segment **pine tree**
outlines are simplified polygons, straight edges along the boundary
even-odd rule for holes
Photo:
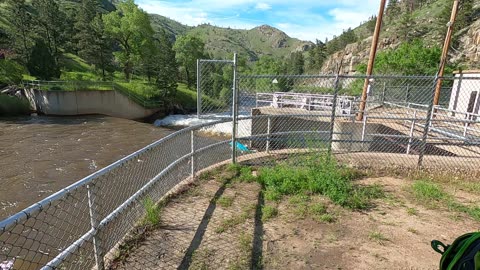
[[[55,0],[33,0],[33,6],[37,12],[36,21],[37,28],[37,32],[40,37],[44,42],[48,49],[51,55],[55,58],[55,62],[58,63],[60,48],[64,42],[63,28],[62,27],[64,23],[65,19],[65,15],[60,9],[58,5]]]
[[[27,64],[27,67],[31,75],[43,80],[49,80],[53,78],[58,78],[60,75],[60,71],[56,61],[55,56],[51,53],[49,48],[47,44],[42,39],[38,39],[34,47],[33,48]]]
[[[11,25],[10,35],[13,39],[13,46],[16,52],[21,56],[21,60],[24,64],[28,62],[31,48],[32,46],[32,34],[31,30],[32,26],[32,16],[29,10],[30,8],[25,0],[9,0],[7,3],[8,15],[8,19]]]
[[[96,55],[95,51],[97,48],[91,44],[95,38],[96,34],[94,31],[92,23],[96,16],[97,16],[99,4],[98,0],[82,0],[80,8],[76,17],[76,21],[74,25],[75,32],[74,39],[76,44],[76,48],[79,56],[86,60],[87,62],[92,63],[97,55]]]
[[[108,36],[105,31],[105,28],[101,13],[98,13],[91,23],[92,27],[93,37],[91,44],[92,49],[88,50],[88,57],[93,65],[94,64],[96,69],[100,70],[102,75],[102,79],[106,81],[106,73],[113,71],[113,49],[112,51],[113,42]]]
[[[398,0],[390,0],[388,3],[386,10],[387,20],[390,22],[395,18],[397,17],[401,10],[400,7]]]

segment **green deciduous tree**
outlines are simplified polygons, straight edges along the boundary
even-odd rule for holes
[[[0,85],[3,84],[15,84],[21,82],[23,75],[24,71],[25,73],[24,67],[12,60],[7,59],[4,59],[0,60]]]
[[[162,31],[157,41],[159,53],[157,61],[156,76],[156,83],[162,94],[165,98],[170,99],[175,98],[177,88],[178,68],[175,57],[175,53],[173,50],[172,45],[167,34],[163,31]]]
[[[178,38],[174,45],[173,49],[176,53],[176,58],[179,64],[182,66],[185,73],[186,82],[188,87],[192,87],[194,84],[196,73],[196,63],[197,59],[206,58],[205,51],[204,49],[205,45],[203,41],[196,37],[191,35],[186,35]]]
[[[401,44],[397,49],[383,51],[378,53],[375,63],[374,70],[375,74],[387,74],[410,75],[433,75],[437,72],[441,54],[441,50],[440,47],[436,46],[427,47],[421,40],[415,40]],[[361,65],[356,69],[360,72],[366,72],[366,65]],[[446,70],[447,74],[453,70],[450,66]]]
[[[114,53],[118,61],[122,64],[126,80],[130,80],[131,74],[135,65],[140,61],[142,52],[151,42],[154,33],[147,13],[138,8],[138,7],[133,0],[125,0],[118,4],[118,9],[115,11],[103,16],[106,33],[119,44],[121,50]]]

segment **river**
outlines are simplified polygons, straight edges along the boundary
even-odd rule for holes
[[[151,124],[104,116],[57,117],[37,116],[26,117],[0,118],[0,220],[9,216],[88,175],[141,148],[173,132],[172,129],[156,127]]]

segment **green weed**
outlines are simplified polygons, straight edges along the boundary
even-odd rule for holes
[[[443,190],[442,187],[437,184],[423,180],[417,180],[411,185],[412,192],[416,199],[422,203],[426,206],[431,208],[438,207],[442,201],[446,201],[451,200],[450,195]]]
[[[412,215],[410,216],[416,215],[418,214],[418,210],[414,208],[407,208],[407,211],[408,215]]]
[[[143,203],[146,213],[145,218],[145,222],[147,225],[154,226],[158,225],[160,221],[160,214],[161,210],[159,206],[155,204],[155,202],[150,198],[146,198]]]
[[[232,206],[234,199],[234,197],[226,196],[222,196],[222,197],[218,199],[216,203],[221,206],[225,208]]]
[[[278,209],[274,206],[267,205],[262,207],[262,220],[263,222],[267,222],[269,220],[277,216],[278,214]]]
[[[381,245],[384,245],[386,241],[390,240],[384,235],[381,232],[377,231],[373,231],[369,233],[368,237],[370,240],[375,242]]]

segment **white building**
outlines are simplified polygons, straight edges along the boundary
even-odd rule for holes
[[[455,112],[455,117],[464,119],[467,118],[473,119],[471,117],[467,117],[471,114],[478,114],[480,105],[479,95],[480,91],[480,70],[469,70],[465,71],[459,72],[454,72],[455,76],[454,84],[453,85],[448,109]]]

